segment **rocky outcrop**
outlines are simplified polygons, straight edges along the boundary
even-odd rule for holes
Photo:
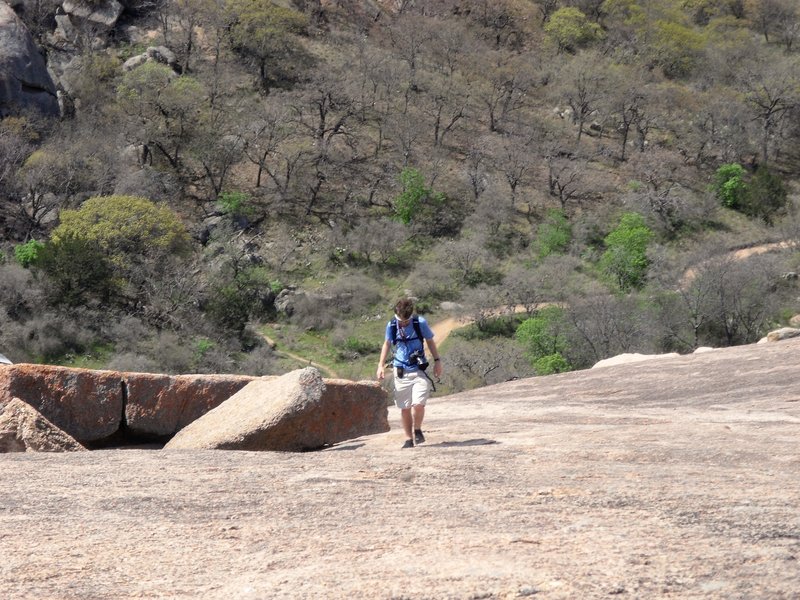
[[[800,336],[800,329],[796,328],[789,327],[785,327],[780,329],[772,331],[767,334],[766,339],[769,342],[773,342],[780,341],[788,339],[795,337]]]
[[[36,109],[47,116],[59,116],[59,109],[55,87],[49,75],[43,58],[29,33],[22,22],[5,2],[0,2],[0,118],[21,110]]]
[[[82,443],[100,440],[110,436],[119,430],[122,419],[123,398],[122,393],[122,374],[110,371],[97,371],[40,365],[19,364],[0,368],[0,408],[16,397],[30,404],[56,426]]]
[[[389,431],[387,393],[376,384],[323,379],[316,369],[309,367],[272,380],[262,380],[251,382],[227,401],[183,429],[166,445],[164,449],[220,449],[243,450],[300,451],[316,449],[359,436]]]
[[[668,353],[664,354],[648,355],[636,353],[626,353],[598,361],[591,368],[593,369],[632,363],[657,359],[678,357],[679,353]]]
[[[126,388],[125,421],[128,429],[133,435],[149,437],[170,437],[187,425],[216,407],[257,378],[249,376],[225,375],[184,375],[174,376],[139,373],[126,373],[124,376]]]
[[[17,398],[13,398],[0,412],[0,453],[19,452],[55,452],[82,451],[87,450],[73,438],[55,426],[31,406]]]
[[[81,0],[65,0],[62,5],[63,11],[73,18],[87,23],[94,27],[104,30],[109,30],[115,26],[124,9],[122,5],[115,0],[101,0],[98,2],[88,2]]]

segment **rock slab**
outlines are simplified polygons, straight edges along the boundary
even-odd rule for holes
[[[0,408],[16,397],[32,406],[54,425],[82,443],[97,441],[113,435],[120,428],[123,412],[122,373],[110,371],[97,371],[44,365],[19,364],[11,366],[0,367]]]
[[[218,406],[245,386],[258,378],[250,376],[228,375],[182,375],[174,376],[140,373],[124,373],[126,391],[125,418],[128,429],[135,435],[159,437],[173,435],[190,423]]]
[[[86,449],[73,438],[55,426],[31,406],[17,398],[13,398],[0,413],[0,453],[19,452],[52,452],[85,451]]]
[[[298,451],[316,449],[360,436],[389,431],[387,393],[378,386],[370,383],[356,383],[339,380],[324,380],[317,369],[308,367],[271,380],[254,381],[216,408],[184,428],[166,445],[164,449],[208,449]]]

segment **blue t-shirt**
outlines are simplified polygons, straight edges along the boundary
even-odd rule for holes
[[[417,350],[421,350],[424,356],[424,347],[423,340],[419,339],[416,332],[412,321],[409,321],[408,325],[404,327],[400,327],[399,322],[397,328],[396,345],[394,351],[393,365],[396,367],[401,366],[407,371],[417,371],[418,367],[416,363],[412,364],[408,364],[408,357]],[[420,316],[418,317],[420,330],[424,339],[432,339],[434,335],[425,318]],[[386,327],[385,339],[392,343],[391,320]]]

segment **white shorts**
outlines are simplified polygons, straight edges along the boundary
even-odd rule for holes
[[[394,378],[395,392],[394,396],[396,407],[403,409],[408,409],[415,405],[425,406],[430,392],[430,383],[426,376],[421,372],[404,373],[403,378],[399,379],[395,376]]]

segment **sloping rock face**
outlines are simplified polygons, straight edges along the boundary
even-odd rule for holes
[[[86,449],[73,438],[55,426],[32,407],[18,398],[14,398],[6,404],[4,409],[0,413],[0,453],[35,451],[33,452],[52,452],[85,451]]]
[[[47,116],[59,116],[59,109],[55,87],[47,71],[45,62],[24,25],[11,8],[4,2],[0,2],[0,119],[23,109],[35,108]]]
[[[316,449],[359,436],[389,431],[387,393],[378,386],[368,383],[356,383],[339,380],[324,380],[316,369],[310,367],[289,373],[276,379],[251,382],[227,401],[183,429],[166,445],[164,449],[209,449],[299,451]]]
[[[109,437],[121,427],[123,410],[122,373],[108,371],[97,371],[40,365],[20,364],[11,366],[0,367],[0,407],[17,397],[32,406],[56,426],[82,443],[92,442]]]
[[[173,376],[138,373],[124,373],[127,396],[125,407],[125,423],[132,434],[145,436],[160,437],[171,436],[193,421],[220,405],[224,401],[235,394],[245,386],[258,378],[249,376],[225,375],[185,375]]]

